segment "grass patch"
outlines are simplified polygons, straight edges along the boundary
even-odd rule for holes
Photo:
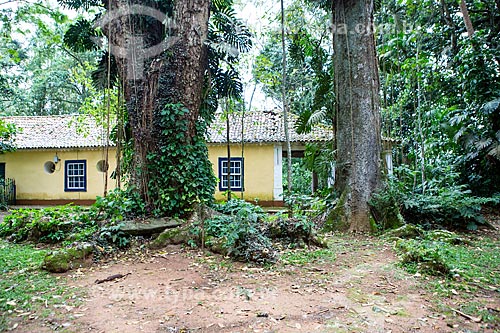
[[[40,265],[47,251],[38,249],[30,245],[20,244],[12,244],[0,239],[0,272],[1,276],[0,283],[0,332],[12,327],[11,322],[15,319],[28,317],[43,308],[50,308],[57,304],[63,304],[71,296],[59,277],[54,276],[40,269]],[[36,316],[40,316],[39,312]]]
[[[457,297],[465,301],[457,309],[472,316],[479,317],[486,323],[500,324],[500,318],[496,312],[487,311],[484,304],[480,304],[477,297],[483,295],[488,298],[497,296],[500,291],[500,254],[498,250],[500,246],[500,240],[481,238],[470,240],[463,244],[454,245],[449,243],[424,238],[421,239],[397,240],[396,251],[400,254],[402,268],[413,274],[418,272],[430,276],[424,285],[426,289],[436,295],[436,301],[446,307],[446,301],[451,297]],[[449,307],[446,312],[450,312]]]
[[[335,261],[336,257],[335,252],[331,249],[321,249],[311,250],[306,248],[304,249],[288,250],[282,253],[280,260],[285,265],[303,266],[307,264],[313,263],[324,262],[330,262]]]
[[[401,256],[403,267],[411,273],[419,271],[425,273],[445,277],[449,282],[465,283],[488,290],[495,290],[500,291],[500,270],[494,268],[500,267],[500,253],[497,251],[500,246],[500,241],[488,239],[483,239],[469,242],[468,244],[458,245],[453,245],[448,243],[423,239],[419,240],[410,239],[397,241],[396,249]]]

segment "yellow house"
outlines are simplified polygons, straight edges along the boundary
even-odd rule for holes
[[[103,195],[105,191],[116,187],[116,181],[106,176],[106,159],[109,171],[116,169],[116,150],[106,139],[106,133],[91,117],[84,117],[79,123],[76,115],[55,116],[4,117],[5,122],[14,123],[18,129],[14,143],[16,151],[0,155],[0,178],[14,179],[16,186],[16,203],[25,205],[34,204],[62,204],[72,202],[78,204],[91,204],[98,195]],[[275,111],[260,111],[229,116],[230,166],[231,189],[235,195],[249,201],[257,201],[260,205],[278,206],[283,204],[282,163],[285,149],[282,113]],[[209,131],[207,142],[210,160],[218,182],[215,194],[215,199],[223,199],[228,186],[227,122],[221,114],[216,114],[216,119]],[[294,117],[290,122],[291,138],[293,151],[303,151],[305,142],[328,140],[332,138],[333,133],[325,128],[319,127],[309,134],[301,135],[294,132]]]
[[[3,118],[6,122],[15,124],[18,130],[14,142],[16,151],[0,155],[0,178],[9,178],[15,180],[16,192],[16,203],[21,205],[40,204],[62,204],[72,202],[80,204],[91,204],[98,195],[103,195],[106,185],[109,190],[115,186],[115,181],[109,178],[106,180],[106,148],[105,132],[99,129],[91,118],[85,118],[83,124],[79,123],[76,116],[24,116],[22,117],[7,117]],[[116,148],[109,148],[108,161],[109,170],[114,170],[116,166]]]
[[[286,156],[286,149],[283,117],[281,111],[258,111],[234,114],[229,116],[229,135],[231,162],[231,189],[235,195],[249,201],[254,201],[263,206],[283,206],[283,181],[282,177],[283,161]],[[209,131],[207,142],[209,154],[209,158],[213,165],[215,174],[219,180],[215,195],[216,199],[222,199],[227,189],[227,141],[227,122],[224,116],[218,113]],[[292,155],[300,156],[305,149],[305,144],[309,142],[331,140],[334,132],[322,126],[316,126],[312,132],[307,134],[298,134],[295,130],[296,116],[291,116],[289,121],[290,139],[292,147]]]

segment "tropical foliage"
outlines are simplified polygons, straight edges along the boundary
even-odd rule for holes
[[[93,57],[93,53],[74,53],[63,45],[64,32],[72,21],[60,9],[48,7],[44,2],[30,3],[20,2],[12,9],[0,9],[0,112],[4,115],[44,115],[73,113],[77,112],[80,105],[87,96],[87,92],[83,86],[74,81],[71,70],[74,66],[79,66]]]
[[[407,221],[472,228],[483,223],[476,219],[481,205],[490,203],[495,194],[500,192],[500,50],[500,10],[498,0],[471,1],[466,4],[474,33],[466,29],[463,10],[456,1],[424,1],[414,2],[390,0],[376,5],[375,21],[381,85],[382,127],[383,136],[394,139],[385,148],[394,152],[395,178],[385,193],[391,197],[374,199],[397,205]],[[111,137],[122,150],[121,169],[117,176],[134,169],[134,146],[116,59],[98,46],[94,38],[106,36],[104,29],[96,29],[92,21],[106,10],[98,0],[60,0],[61,6],[87,12],[71,20],[62,10],[42,2],[22,3],[0,10],[0,114],[5,115],[37,115],[71,113],[91,113],[106,125],[112,117]],[[231,0],[212,1],[207,44],[208,60],[204,78],[203,102],[197,127],[198,135],[188,150],[179,142],[161,142],[162,149],[179,155],[174,164],[155,153],[148,156],[152,168],[160,168],[162,174],[182,174],[182,168],[195,168],[204,172],[179,177],[179,188],[152,178],[150,191],[161,194],[154,200],[153,209],[146,212],[182,214],[188,213],[195,202],[210,200],[214,179],[206,160],[203,137],[221,100],[231,99],[233,103],[241,103],[243,89],[239,63],[241,54],[251,49],[253,42],[249,29],[238,18]],[[286,50],[289,55],[286,92],[290,99],[291,112],[298,116],[297,131],[306,132],[319,124],[335,129],[336,122],[331,30],[337,27],[324,24],[332,19],[332,2],[320,0],[292,0],[286,8]],[[325,207],[333,207],[339,196],[330,189],[336,153],[335,141],[324,144],[309,144],[305,152],[305,159],[294,164],[294,192],[298,195],[316,195]],[[279,14],[264,35],[261,49],[253,64],[252,74],[265,93],[277,102],[281,102],[281,75],[282,51],[276,27]],[[181,135],[171,127],[184,128],[182,116],[187,111],[175,103],[164,103],[159,121],[165,134],[172,136]],[[1,123],[2,152],[11,149],[10,141],[15,129]],[[170,15],[173,9],[171,0],[157,3],[159,9]],[[317,177],[318,192],[310,194],[310,186],[312,171]],[[152,22],[140,22],[146,27],[154,26]],[[145,213],[143,201],[136,204]],[[169,32],[163,31],[159,37],[163,38]]]
[[[475,32],[471,37],[465,34],[466,28],[457,2],[443,1],[437,3],[422,1],[417,3],[385,2],[379,11],[378,22],[386,27],[379,35],[378,48],[383,86],[383,123],[385,135],[402,140],[398,153],[399,163],[406,164],[415,170],[415,190],[424,193],[430,182],[443,176],[440,170],[451,168],[459,173],[458,182],[468,186],[475,194],[490,195],[499,191],[498,172],[500,157],[498,153],[500,84],[498,74],[500,70],[498,42],[500,18],[498,4],[491,1],[471,1],[468,6]]]
[[[395,158],[397,187],[392,180],[391,190],[383,189],[388,203],[394,199],[408,222],[474,229],[482,223],[480,212],[482,205],[496,201],[475,196],[491,197],[499,191],[500,83],[499,24],[500,20],[498,1],[471,1],[467,5],[474,31],[471,35],[467,34],[464,15],[457,2],[444,1],[438,2],[421,1],[413,2],[390,1],[377,4],[375,26],[381,83],[382,128],[384,137],[393,139],[391,145],[388,140],[384,148],[392,150]],[[291,111],[299,116],[298,131],[307,131],[316,124],[334,125],[336,117],[334,110],[332,51],[328,46],[331,38],[324,24],[332,14],[330,1],[296,1],[291,2],[287,9],[287,50],[291,59],[287,70],[292,79],[287,90],[293,101]],[[254,76],[262,84],[267,95],[279,101],[281,51],[277,46],[276,37],[271,32],[255,63]],[[324,184],[328,184],[336,148],[334,144],[323,147],[312,143],[306,151],[308,169],[317,173]],[[336,202],[336,194],[327,197]]]

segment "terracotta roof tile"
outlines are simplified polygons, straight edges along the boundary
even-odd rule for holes
[[[19,149],[78,148],[86,148],[103,147],[107,143],[102,139],[106,136],[104,130],[98,127],[96,121],[91,117],[80,117],[82,122],[78,122],[78,115],[62,115],[60,116],[24,116],[2,117],[6,122],[15,124],[18,130],[15,136],[14,145]]]
[[[243,121],[243,131],[244,143],[285,142],[284,125],[283,116],[280,111],[274,110],[272,111],[254,111],[245,113]],[[295,124],[298,117],[291,114],[289,118],[290,142],[302,142],[325,141],[333,138],[333,131],[325,126],[320,125],[316,126],[311,133],[305,134],[298,134],[295,129]],[[208,143],[227,143],[226,132],[226,119],[222,113],[215,114],[215,120],[209,131]],[[230,142],[241,142],[242,128],[242,114],[233,114],[229,116],[230,124]]]
[[[104,147],[106,143],[104,139],[105,131],[99,127],[94,118],[87,116],[67,115],[59,116],[32,116],[2,117],[6,122],[15,124],[19,130],[15,137],[14,145],[19,149],[82,148],[91,148]],[[275,111],[262,111],[246,112],[243,120],[244,138],[245,143],[258,143],[285,142],[282,112]],[[292,142],[306,142],[330,140],[333,136],[333,132],[324,126],[316,126],[310,134],[298,134],[295,130],[296,116],[291,115],[289,122],[290,126],[290,136]],[[207,143],[226,143],[226,120],[221,113],[216,113],[214,122],[209,130]],[[230,141],[235,142],[241,142],[241,115],[230,115]]]

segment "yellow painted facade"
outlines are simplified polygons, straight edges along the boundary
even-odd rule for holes
[[[17,200],[37,201],[54,200],[95,200],[96,196],[102,196],[104,191],[105,173],[99,171],[97,166],[98,162],[104,160],[104,150],[100,149],[66,149],[62,150],[38,149],[18,150],[14,152],[0,155],[0,163],[6,163],[6,178],[13,178],[16,182]],[[273,201],[274,173],[274,144],[245,144],[243,164],[244,179],[244,199],[250,201]],[[65,192],[65,162],[69,160],[86,160],[87,191],[83,192]],[[223,144],[208,144],[209,158],[213,166],[214,173],[218,178],[219,172],[219,158],[227,158],[227,147]],[[113,147],[109,149],[109,166],[110,174],[116,167],[116,151]],[[45,163],[53,161],[56,154],[60,160],[57,164],[53,173],[48,173],[45,169]],[[231,157],[241,157],[241,145],[235,144],[231,146]],[[224,192],[219,191],[219,183],[215,190],[215,200],[225,199]],[[108,178],[108,190],[115,188],[116,180]],[[241,197],[241,192],[233,192],[237,197]]]
[[[243,198],[248,201],[253,201],[256,199],[262,201],[273,201],[274,173],[274,144],[245,144],[244,149],[243,169],[244,175],[244,187]],[[227,158],[227,146],[224,144],[208,144],[209,158],[213,166],[214,172],[217,178],[219,175],[219,158]],[[241,145],[233,144],[231,147],[231,158],[241,157]],[[224,193],[219,190],[218,184],[215,194],[215,200],[220,200],[225,198]],[[241,198],[241,192],[233,192],[237,197]]]
[[[6,178],[13,178],[16,182],[16,200],[95,200],[96,196],[102,196],[104,191],[105,177],[105,173],[98,171],[97,162],[104,160],[104,153],[103,149],[76,149],[52,150],[49,149],[45,150],[18,150],[14,152],[0,155],[0,163],[5,163],[5,174]],[[65,191],[65,161],[70,160],[86,160],[86,172],[87,188],[85,192],[69,192]],[[116,169],[116,150],[113,148],[109,150],[109,171]],[[60,161],[56,163],[53,173],[46,172],[45,164],[54,160],[56,153]],[[115,180],[108,178],[108,190],[115,187]]]

